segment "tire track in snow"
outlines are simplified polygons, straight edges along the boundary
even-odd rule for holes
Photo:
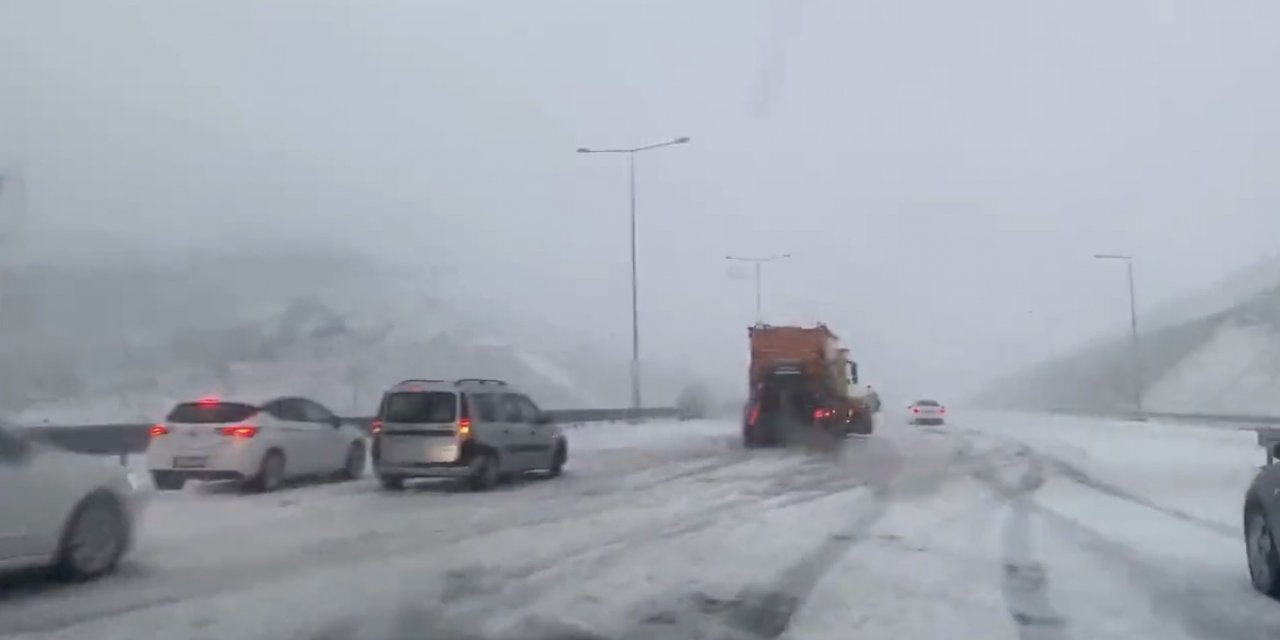
[[[595,539],[534,563],[490,569],[479,568],[455,573],[450,579],[462,588],[446,589],[446,598],[426,606],[409,605],[401,614],[431,619],[450,628],[477,628],[466,621],[483,619],[487,612],[517,610],[535,605],[558,585],[587,581],[616,564],[629,561],[637,547],[660,544],[708,529],[738,515],[793,508],[867,486],[870,481],[858,473],[862,468],[848,465],[846,460],[784,452],[785,458],[795,459],[796,466],[766,479],[763,485],[742,487],[731,498],[707,505],[695,514],[677,514],[618,535]],[[687,624],[678,629],[660,621],[673,615],[686,618],[692,609],[715,610],[738,627],[759,627],[766,633],[744,634],[743,638],[767,638],[780,620],[788,620],[803,599],[789,596],[785,590],[804,591],[812,587],[847,548],[864,538],[865,531],[884,511],[885,507],[865,510],[850,529],[831,537],[785,574],[781,588],[743,590],[737,603],[726,603],[704,596],[684,600],[677,614],[659,613],[644,617],[652,624],[640,624],[622,637],[631,640],[652,631],[655,637],[670,640],[687,637]],[[533,622],[559,631],[533,635],[537,638],[598,637],[579,630],[565,631],[558,621]],[[872,506],[882,503],[881,489],[874,490]],[[760,477],[731,480],[737,484],[760,482]],[[780,458],[751,455],[751,459],[776,462]]]
[[[1247,576],[1243,573],[1230,579],[1206,579],[1200,576],[1189,579],[1155,559],[1144,558],[1134,549],[1110,539],[1093,529],[1042,505],[1037,505],[1035,509],[1038,515],[1055,524],[1057,531],[1066,535],[1083,549],[1093,553],[1109,565],[1122,568],[1126,578],[1149,595],[1153,609],[1178,623],[1190,636],[1207,640],[1251,640],[1280,637],[1280,612],[1275,607],[1275,602],[1254,593],[1247,584]]]
[[[499,570],[501,577],[487,593],[472,593],[465,604],[454,611],[454,615],[468,616],[480,611],[525,606],[544,594],[547,584],[564,581],[567,576],[591,574],[610,564],[626,561],[626,553],[641,545],[655,544],[699,532],[721,523],[728,517],[758,510],[791,508],[866,486],[866,481],[858,478],[836,477],[806,469],[812,462],[807,460],[796,472],[806,480],[798,481],[775,478],[758,489],[743,491],[738,495],[706,506],[693,515],[682,514],[613,536],[594,538],[584,546],[568,550],[538,562]],[[523,582],[509,584],[512,578]]]
[[[1149,509],[1217,534],[1236,539],[1240,536],[1240,531],[1225,524],[1196,516],[1177,509],[1160,505],[1123,489],[1095,478],[1069,463],[1051,456],[1042,456],[1049,460],[1061,475],[1083,486]]]
[[[1036,507],[1034,494],[1046,482],[1044,464],[1028,447],[1020,446],[1014,454],[1016,462],[1024,468],[1013,482],[1006,482],[995,465],[975,471],[974,477],[983,482],[1002,498],[1008,501],[1010,511],[1003,534],[1002,590],[1006,609],[1016,624],[1019,640],[1064,640],[1069,637],[1067,620],[1057,611],[1048,595],[1049,577],[1047,571],[1034,552],[1030,528],[1031,516]]]
[[[731,598],[719,598],[701,592],[679,596],[675,601],[639,612],[635,624],[620,636],[617,640],[690,640],[706,638],[725,640],[770,640],[781,637],[789,627],[792,619],[822,580],[853,546],[868,539],[870,529],[892,506],[886,487],[878,486],[871,491],[869,504],[846,526],[809,551],[768,584],[743,587]]]
[[[425,536],[408,535],[404,528],[420,524],[424,516],[444,522],[449,518],[436,511],[444,507],[457,518],[472,517],[475,509],[525,487],[518,487],[481,495],[461,494],[443,504],[429,500],[406,508],[416,495],[370,496],[387,502],[376,509],[361,501],[358,505],[376,515],[373,528],[358,533],[299,540],[298,546],[273,557],[224,557],[216,566],[198,565],[165,572],[163,567],[133,561],[123,566],[121,574],[98,583],[83,585],[46,585],[0,601],[0,635],[54,631],[61,628],[248,587],[279,576],[288,577],[317,567],[331,569],[368,563],[373,555],[388,561],[424,553],[424,540],[443,553],[452,544],[475,538],[478,531],[486,535],[557,523],[599,512],[616,504],[616,494],[594,496],[556,492],[529,496],[536,499],[521,503],[519,516],[511,520],[507,502],[487,522],[471,520],[469,525],[452,531],[425,532]],[[699,486],[701,479],[753,460],[749,457],[725,456],[719,450],[707,454],[715,460],[667,475],[665,481],[619,487],[629,501],[653,492],[673,490],[673,485]]]
[[[882,465],[872,472],[870,500],[846,526],[828,536],[774,579],[763,585],[749,585],[730,598],[716,598],[704,593],[686,595],[675,603],[638,616],[639,622],[618,640],[675,640],[709,638],[728,640],[771,640],[785,635],[794,617],[828,575],[855,545],[870,539],[873,527],[890,511],[897,500],[929,495],[943,486],[947,478],[965,475],[969,470],[961,464],[970,454],[964,443],[939,467],[919,476],[905,474],[905,460],[897,449],[858,451],[846,461],[858,464],[872,463]]]
[[[1115,485],[1092,476],[1083,470],[1058,456],[1040,451],[1030,444],[1024,443],[1010,436],[973,430],[966,430],[970,433],[1002,441],[1033,454],[1049,466],[1061,476],[1085,487],[1163,514],[1217,534],[1234,539],[1238,538],[1239,532],[1236,528],[1157,503]]]

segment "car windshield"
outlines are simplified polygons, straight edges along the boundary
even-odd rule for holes
[[[196,424],[205,423],[221,423],[236,422],[248,419],[258,413],[259,409],[255,406],[243,403],[227,402],[205,402],[183,403],[176,405],[165,418],[167,422]]]
[[[386,395],[381,413],[383,421],[393,423],[451,423],[457,419],[457,395],[451,392],[394,392]]]
[[[933,400],[920,400],[915,403],[917,406],[928,407],[935,407],[940,406],[939,403]]]

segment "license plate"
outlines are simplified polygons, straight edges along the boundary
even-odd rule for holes
[[[456,460],[459,453],[458,446],[455,444],[434,446],[428,450],[428,461],[433,463],[452,462]]]
[[[173,468],[200,468],[206,466],[207,462],[207,457],[201,456],[181,456],[173,458]]]

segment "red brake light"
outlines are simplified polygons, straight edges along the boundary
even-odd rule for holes
[[[375,434],[381,433],[383,429],[383,421],[379,419],[376,419],[371,422],[371,432]]]
[[[198,400],[198,404],[207,406],[210,405],[216,405],[220,403],[220,399],[214,396],[207,396]]]
[[[472,420],[468,417],[462,417],[458,423],[458,434],[460,438],[469,438],[471,435]]]
[[[252,438],[258,433],[259,429],[257,426],[249,425],[241,425],[237,426],[222,427],[220,431],[222,435],[237,438]]]
[[[149,433],[150,437],[158,437],[166,435],[170,433],[170,429],[166,425],[162,424],[155,424],[150,428]]]
[[[941,406],[938,408],[938,412],[941,413],[946,413],[946,411],[945,407],[941,407]]]
[[[814,419],[821,419],[829,417],[834,415],[834,410],[826,408],[818,408],[820,409],[815,409],[813,415]]]
[[[760,411],[760,407],[758,403],[753,405],[749,416],[748,423],[749,425],[754,426],[757,422],[759,417]]]
[[[914,413],[919,413],[919,411],[920,411],[918,407],[911,407],[911,412]]]

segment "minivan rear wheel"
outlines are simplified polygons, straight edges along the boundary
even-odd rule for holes
[[[470,479],[470,485],[473,491],[486,491],[496,486],[500,479],[500,472],[497,457],[493,453],[485,452],[478,455],[475,464],[475,469]]]
[[[550,466],[548,470],[549,477],[553,478],[558,477],[562,474],[563,468],[567,458],[567,451],[565,446],[562,444],[557,446],[552,458]]]
[[[178,473],[166,471],[152,471],[153,484],[158,490],[165,491],[178,491],[183,489],[186,481],[185,477]]]

